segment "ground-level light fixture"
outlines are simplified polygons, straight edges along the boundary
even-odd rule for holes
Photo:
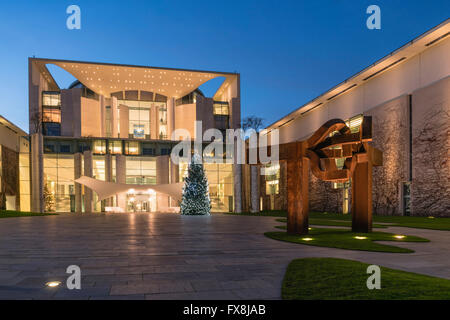
[[[59,281],[49,281],[51,282],[47,282],[45,285],[48,287],[57,287],[62,283]]]
[[[363,236],[355,236],[354,238],[359,240],[363,240],[368,238],[364,236]]]
[[[397,239],[402,239],[406,237],[403,235],[395,235],[393,236]]]
[[[308,237],[304,238],[301,238],[301,240],[305,241],[309,241],[313,240],[313,238],[309,238]]]

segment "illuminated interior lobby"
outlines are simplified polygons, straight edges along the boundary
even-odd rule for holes
[[[122,65],[34,58],[29,58],[29,100],[31,177],[30,196],[30,211],[78,212],[97,212],[110,210],[151,212],[156,211],[174,211],[178,205],[182,182],[187,170],[187,163],[174,164],[170,159],[171,150],[184,136],[171,137],[175,129],[183,129],[194,140],[196,136],[195,121],[202,121],[202,133],[209,128],[226,129],[240,127],[240,74],[217,72]],[[205,168],[209,183],[212,211],[221,212],[233,211],[236,206],[234,197],[236,186],[240,184],[240,174],[236,180],[233,164],[206,163]],[[49,70],[48,65],[57,66],[78,79],[67,88],[60,88]],[[219,76],[224,80],[212,97],[206,97],[198,87]],[[118,188],[116,193],[105,198],[99,196],[101,182],[119,185],[131,185],[126,190]],[[86,177],[98,181],[98,185],[89,185],[78,179]]]

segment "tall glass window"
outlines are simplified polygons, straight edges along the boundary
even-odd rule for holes
[[[272,195],[279,194],[279,189],[280,169],[280,165],[278,164],[270,164],[263,168],[263,172],[261,173],[265,175],[266,187],[266,195]]]
[[[131,100],[118,100],[118,105],[124,105],[128,106],[129,112],[129,138],[150,139],[150,111],[152,106],[152,102],[145,101]]]
[[[167,109],[165,104],[162,104],[158,106],[159,126],[159,139],[167,139]]]
[[[151,157],[126,157],[126,184],[147,184],[151,185],[156,184],[156,162],[155,158]]]
[[[43,130],[45,135],[52,136],[60,136],[61,111],[61,101],[60,92],[44,91],[42,94],[42,114]]]
[[[63,154],[44,154],[44,197],[45,195],[44,205],[47,211],[66,212],[73,212],[75,208],[74,187],[74,159],[73,155]]]
[[[212,211],[217,212],[227,212],[233,210],[233,202],[234,190],[233,177],[232,164],[227,164],[205,163],[204,167],[208,180]],[[179,174],[183,182],[187,175],[188,163],[184,162],[181,162],[179,168]]]

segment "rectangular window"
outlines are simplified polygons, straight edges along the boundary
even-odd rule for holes
[[[61,105],[61,99],[60,92],[47,91],[43,91],[42,94],[42,106],[49,107],[60,107]]]
[[[211,201],[212,211],[217,212],[225,212],[233,210],[233,204],[234,188],[233,177],[232,164],[227,164],[205,163],[204,168],[208,179],[209,187],[209,192]],[[188,164],[182,161],[179,166],[179,173],[181,181],[184,181],[187,175]]]
[[[60,147],[60,152],[63,153],[70,153],[71,151],[70,145],[66,144],[61,144]]]
[[[108,144],[109,153],[112,154],[122,154],[122,141],[118,140],[110,140]]]
[[[279,194],[279,189],[280,169],[280,165],[278,164],[271,164],[273,165],[268,165],[262,168],[262,170],[261,174],[265,176],[266,186],[266,195],[272,195]]]
[[[150,156],[156,155],[156,153],[155,148],[143,147],[142,150],[142,154],[145,155],[152,155]]]
[[[130,155],[140,155],[140,143],[136,141],[126,141],[125,144],[125,154]]]
[[[156,184],[156,162],[155,158],[147,157],[126,157],[126,184]]]
[[[213,114],[216,115],[229,115],[229,106],[228,102],[216,101],[214,101],[213,104]]]
[[[106,141],[104,140],[95,140],[93,143],[93,153],[96,154],[106,154]]]

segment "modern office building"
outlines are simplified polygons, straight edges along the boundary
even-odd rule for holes
[[[222,131],[240,126],[240,85],[239,74],[191,70],[174,69],[61,60],[29,58],[29,108],[31,151],[31,202],[33,211],[80,212],[102,211],[107,207],[120,208],[125,211],[163,211],[177,205],[170,195],[153,190],[149,186],[174,184],[182,180],[187,168],[187,162],[176,165],[170,161],[171,148],[189,135],[192,140],[210,128],[216,128]],[[210,163],[205,165],[210,187],[212,211],[232,211],[236,206],[234,197],[236,180],[233,165]],[[74,181],[83,176],[117,184],[148,185],[149,192],[133,190],[119,194],[99,202],[98,194],[86,185]],[[67,88],[60,88],[47,68],[49,64],[62,68],[78,79]],[[199,90],[199,86],[216,77],[223,77],[223,81],[213,97],[207,97]],[[177,129],[184,129],[184,134],[172,138],[172,133]],[[202,132],[195,125],[195,121],[202,121]]]
[[[120,208],[124,211],[169,211],[177,205],[177,199],[168,191],[167,186],[181,185],[188,163],[174,164],[169,158],[172,148],[188,135],[192,140],[212,127],[222,131],[240,127],[240,76],[236,73],[228,73],[47,59],[29,58],[29,136],[4,118],[0,118],[0,192],[0,208],[39,211],[74,212],[101,212],[107,207]],[[372,116],[373,145],[383,152],[383,166],[374,168],[373,181],[373,212],[377,214],[450,216],[450,20],[447,20],[396,50],[267,127],[269,141],[277,128],[280,143],[304,140],[328,120],[338,118],[345,120],[353,132],[358,131],[363,116]],[[213,212],[287,209],[287,173],[285,163],[279,162],[267,166],[206,163]],[[351,183],[333,183],[320,181],[310,174],[310,210],[348,213],[351,207]],[[47,67],[50,63],[72,74],[77,80],[67,88],[59,88]],[[216,77],[223,77],[224,81],[212,97],[207,97],[198,89],[201,85]],[[125,192],[119,192],[104,199],[96,185],[123,191],[124,185],[137,186]],[[184,129],[183,134],[171,137],[176,129]],[[343,159],[336,159],[337,168],[343,166]],[[86,179],[95,179],[96,183],[85,183]],[[194,124],[201,120],[201,130]]]
[[[269,138],[274,129],[279,129],[280,144],[306,139],[325,122],[334,118],[346,120],[352,131],[358,131],[363,116],[372,116],[373,128],[373,145],[383,151],[383,166],[374,168],[373,181],[373,212],[378,214],[401,215],[450,215],[450,31],[450,20],[447,20],[396,50],[267,127]],[[255,169],[251,180],[250,170],[242,170],[248,174],[243,177],[243,192],[249,196],[243,198],[248,200],[243,204],[244,210],[275,209],[285,209],[287,205],[286,178],[285,164],[280,163],[264,168],[266,175],[262,175]],[[348,213],[351,206],[351,189],[349,183],[341,184],[319,181],[312,175],[309,189],[311,210]],[[342,166],[342,159],[337,159],[337,167]]]

